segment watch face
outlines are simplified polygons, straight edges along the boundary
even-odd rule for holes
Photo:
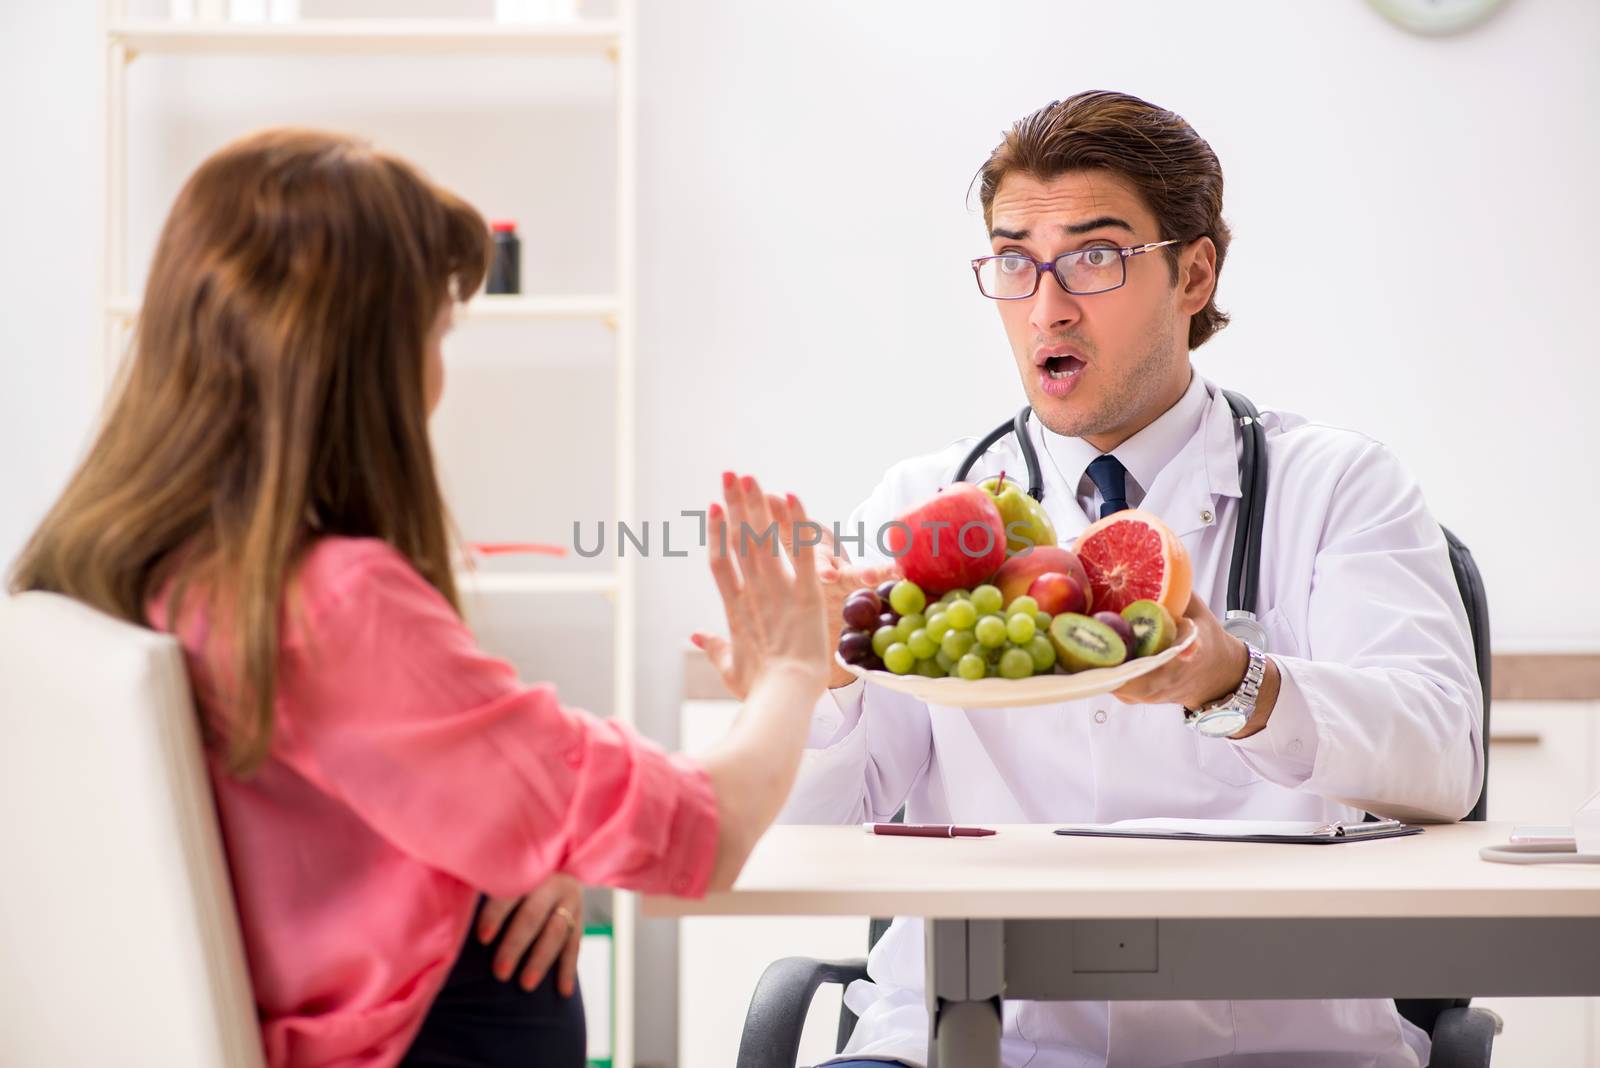
[[[1225,737],[1234,733],[1243,728],[1248,718],[1244,712],[1238,709],[1224,708],[1197,716],[1194,721],[1195,730],[1208,737]]]

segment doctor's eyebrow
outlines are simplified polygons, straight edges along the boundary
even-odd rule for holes
[[[1131,233],[1135,231],[1130,224],[1123,220],[1115,217],[1103,216],[1084,223],[1072,224],[1063,224],[1060,228],[1063,232],[1075,235],[1106,227],[1120,228]],[[1015,231],[997,227],[991,230],[991,239],[1000,238],[1011,240],[1025,240],[1032,231],[1027,229]]]

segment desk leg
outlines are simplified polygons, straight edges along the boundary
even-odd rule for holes
[[[989,920],[925,919],[925,960],[930,1028],[928,1058],[929,1068],[1000,1068],[1001,1012],[1004,970],[1002,920]]]

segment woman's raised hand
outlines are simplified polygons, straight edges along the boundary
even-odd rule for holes
[[[828,681],[832,666],[815,548],[825,537],[819,526],[809,520],[798,498],[767,496],[753,477],[729,473],[722,475],[726,510],[713,503],[708,518],[711,569],[724,605],[730,637],[696,633],[693,638],[720,673],[727,688],[742,701],[763,673],[783,672],[792,684],[820,691]]]

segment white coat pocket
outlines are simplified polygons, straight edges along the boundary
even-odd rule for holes
[[[1262,781],[1262,777],[1245,763],[1232,746],[1222,739],[1205,737],[1193,731],[1197,767],[1208,777],[1230,786],[1246,786]]]

